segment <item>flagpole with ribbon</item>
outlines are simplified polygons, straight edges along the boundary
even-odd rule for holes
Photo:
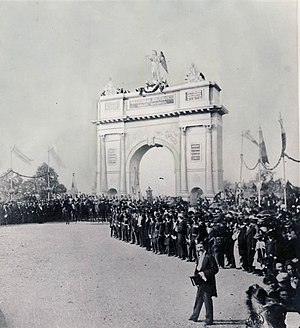
[[[13,169],[13,156],[12,158],[13,147],[10,147],[10,165],[11,163],[10,167],[11,171],[10,180],[10,187],[9,191],[10,197],[10,201],[12,201],[14,189],[13,191],[13,171],[12,173]]]
[[[285,158],[284,153],[282,157],[283,159],[283,185],[284,201],[284,205],[286,210],[287,208],[287,201],[286,186],[287,185],[286,181],[286,177],[285,162]]]
[[[48,159],[47,174],[47,198],[49,202],[50,198],[50,189],[51,191],[50,186],[50,171],[49,167],[50,163],[50,148],[48,145]]]
[[[286,185],[286,176],[285,161],[285,157],[286,139],[286,135],[285,131],[283,127],[283,121],[281,117],[281,113],[280,112],[279,121],[279,122],[281,126],[281,130],[282,146],[281,156],[283,161],[283,186],[284,202],[285,210],[287,207],[287,202]]]
[[[240,161],[241,159],[240,166],[240,177],[239,181],[240,185],[239,187],[241,187],[242,181],[242,176],[243,160],[243,143],[244,135],[244,131],[242,131],[242,135],[241,148]]]
[[[258,198],[258,206],[260,209],[261,203],[261,166],[262,154],[261,149],[262,137],[261,126],[259,126],[259,155],[258,172],[258,180],[257,184]]]
[[[10,169],[13,170],[13,166],[12,155],[13,148],[10,146]]]
[[[60,168],[62,168],[66,167],[65,166],[62,160],[56,152],[54,146],[51,147],[51,149],[48,145],[48,189],[48,199],[50,199],[50,194],[52,190],[51,188],[50,173],[50,157],[52,158],[53,162],[53,164],[56,164],[60,170]]]

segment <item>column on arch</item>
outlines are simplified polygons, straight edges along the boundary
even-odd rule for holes
[[[223,157],[222,134],[222,117],[219,113],[214,113],[212,117],[213,121],[212,138],[212,147],[213,151],[212,154],[213,160],[212,158],[213,164],[213,189],[215,193],[217,193],[222,190],[223,190]]]
[[[100,159],[99,157],[100,165],[100,182],[99,193],[103,194],[107,193],[107,173],[106,154],[106,150],[105,135],[101,135],[100,138]]]
[[[97,144],[96,157],[97,155],[96,164],[97,164],[96,171],[96,191],[98,195],[100,192],[100,177],[101,155],[100,148],[101,146],[100,141],[100,137],[101,136],[97,135]]]
[[[120,193],[121,195],[125,195],[126,193],[126,160],[125,137],[125,133],[120,133],[120,166],[119,183]]]
[[[208,195],[212,195],[214,194],[213,185],[213,171],[212,144],[212,127],[207,125],[206,130],[206,168],[205,172],[206,180],[206,194]]]
[[[184,196],[187,196],[188,194],[187,181],[187,172],[186,153],[186,127],[181,127],[180,130],[180,194]]]

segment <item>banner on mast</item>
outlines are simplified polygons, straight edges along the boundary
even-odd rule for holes
[[[287,141],[286,134],[285,130],[283,126],[283,121],[281,117],[280,117],[279,121],[281,128],[281,132],[282,146],[281,157],[283,157],[286,149],[286,145]]]
[[[259,144],[253,136],[251,135],[249,130],[247,130],[241,135],[256,145],[259,146]]]
[[[269,163],[268,157],[267,154],[266,147],[263,136],[262,130],[260,127],[259,132],[259,139],[260,155],[260,159],[263,164]]]
[[[29,165],[31,165],[33,160],[34,159],[31,159],[22,152],[16,147],[16,146],[15,144],[11,151],[21,160],[25,163]]]
[[[51,157],[58,167],[59,169],[64,168],[65,168],[65,166],[62,160],[56,152],[53,146],[50,150],[49,148],[49,155],[51,155]]]

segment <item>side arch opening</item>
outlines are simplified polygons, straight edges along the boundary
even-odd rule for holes
[[[110,196],[114,196],[118,194],[118,191],[114,188],[110,188],[107,193],[109,197]]]
[[[191,206],[195,206],[197,203],[198,198],[200,198],[203,193],[203,190],[199,187],[195,187],[191,189],[190,194],[190,204]]]

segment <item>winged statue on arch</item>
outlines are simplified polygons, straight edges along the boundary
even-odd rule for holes
[[[157,84],[163,81],[163,79],[160,72],[160,65],[162,65],[162,66],[167,73],[168,73],[168,70],[166,60],[162,50],[159,55],[158,52],[156,50],[152,50],[152,55],[148,55],[147,54],[146,59],[149,59],[151,63],[151,80],[152,84]]]

